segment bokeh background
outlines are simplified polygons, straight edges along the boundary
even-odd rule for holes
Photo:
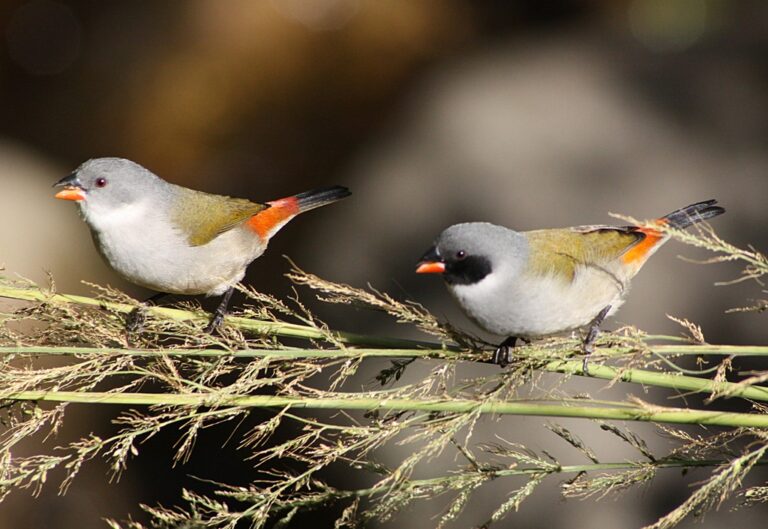
[[[51,271],[61,291],[89,292],[82,280],[117,286],[141,298],[150,294],[120,280],[101,262],[73,205],[53,200],[50,185],[90,157],[117,156],[133,159],[170,181],[208,191],[266,200],[329,184],[349,185],[353,198],[297,219],[274,240],[267,254],[251,266],[247,283],[282,296],[289,291],[284,253],[310,272],[358,286],[369,283],[398,297],[416,300],[458,325],[477,332],[453,306],[439,280],[413,275],[414,263],[441,229],[460,221],[485,220],[520,229],[612,222],[609,211],[648,219],[700,199],[718,198],[729,212],[714,222],[720,235],[738,246],[768,247],[768,4],[760,1],[690,0],[547,1],[371,0],[191,0],[186,2],[9,0],[0,3],[0,262],[7,273],[43,281]],[[94,463],[63,498],[52,487],[37,498],[15,493],[0,510],[0,527],[103,528],[101,517],[140,516],[137,502],[175,501],[189,474],[245,482],[249,476],[236,451],[203,442],[189,465],[169,469],[167,451],[173,436],[159,437],[118,482],[104,487],[104,468]],[[667,313],[700,323],[710,342],[767,343],[765,314],[722,314],[760,294],[755,284],[716,288],[712,283],[736,277],[734,265],[697,266],[676,258],[707,256],[673,242],[657,254],[635,281],[631,298],[608,326],[630,323],[654,333],[680,333]],[[635,527],[651,521],[690,494],[677,475],[614,501],[561,501],[554,486],[540,490],[500,527]],[[321,317],[339,328],[413,336],[412,332],[366,314],[318,307]],[[531,418],[488,423],[488,436],[501,429],[505,437],[543,447],[558,443]],[[506,495],[503,485],[483,491],[461,518],[462,527],[480,523]],[[397,520],[398,527],[428,527],[441,506],[415,506]],[[756,512],[711,513],[706,523],[755,523]],[[101,416],[95,409],[89,419],[99,429]],[[382,455],[395,463],[401,452]],[[618,445],[607,453],[624,454]]]

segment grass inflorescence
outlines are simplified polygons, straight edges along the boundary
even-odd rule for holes
[[[590,370],[591,377],[609,385],[622,382],[637,390],[620,400],[601,400],[569,389],[573,377],[583,376],[579,337],[550,338],[515,349],[511,365],[468,376],[460,366],[490,361],[494,346],[438,320],[420,304],[400,301],[385,293],[326,281],[293,266],[287,277],[325,302],[376,310],[427,335],[425,340],[387,338],[331,329],[314,315],[297,295],[286,301],[241,286],[248,303],[241,312],[228,318],[220,334],[202,333],[207,317],[197,306],[148,307],[142,332],[126,334],[125,315],[140,304],[119,291],[93,286],[94,297],[58,294],[52,283],[44,288],[21,281],[0,280],[0,296],[28,302],[21,308],[3,315],[0,327],[0,388],[4,428],[0,436],[0,498],[22,488],[39,492],[56,472],[59,491],[65,493],[87,462],[98,457],[108,462],[112,479],[119,477],[144,441],[165,429],[178,432],[173,465],[195,457],[195,440],[210,426],[232,425],[232,442],[260,472],[250,485],[226,484],[227,476],[212,476],[206,491],[184,490],[182,507],[143,506],[149,521],[109,521],[113,529],[287,525],[299,513],[333,505],[339,508],[338,528],[393,519],[404,506],[436,497],[449,498],[437,527],[454,525],[479,488],[518,478],[504,501],[488,514],[485,527],[513,513],[544,481],[560,478],[563,497],[598,499],[650,482],[663,469],[710,467],[711,477],[698,484],[686,500],[649,527],[671,528],[687,516],[716,507],[737,492],[744,507],[767,502],[766,484],[743,488],[743,480],[754,466],[768,463],[768,372],[738,373],[733,362],[741,357],[766,357],[768,346],[708,345],[700,328],[680,319],[688,337],[652,336],[631,327],[600,335]],[[565,461],[542,449],[497,437],[493,443],[476,439],[483,418],[503,419],[511,415],[578,418],[597,422],[602,432],[630,448],[637,458],[607,462],[599,449],[561,424],[549,423],[547,429],[579,454],[580,461]],[[734,248],[705,227],[697,233],[672,232],[672,236],[715,252],[717,261],[741,261],[746,265],[741,277],[758,281],[768,272],[768,261],[758,251]],[[105,436],[87,432],[71,442],[58,441],[70,405],[114,407],[113,432]],[[326,481],[324,471],[339,464],[371,483],[362,488],[339,488]],[[674,447],[660,454],[631,426],[635,422],[653,422]],[[364,362],[390,360],[373,379],[361,384],[356,376]],[[674,406],[651,403],[646,395],[655,388],[675,391],[679,398]],[[423,465],[443,454],[454,455],[453,465],[425,477]],[[407,454],[394,465],[379,461],[380,449],[396,445]],[[246,429],[236,428],[255,408],[269,411],[268,418]],[[33,439],[39,441],[40,454],[21,457],[19,447]],[[680,365],[690,357],[707,364],[694,369]],[[703,394],[698,406],[687,405],[686,395]],[[288,425],[291,436],[276,434]],[[408,372],[418,363],[418,376]]]

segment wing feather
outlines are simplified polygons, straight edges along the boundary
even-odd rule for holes
[[[535,230],[526,233],[531,249],[531,269],[535,274],[559,276],[568,281],[573,281],[578,267],[585,266],[604,268],[646,237],[645,235],[631,227],[597,226],[582,226],[568,229]]]
[[[220,235],[234,228],[270,206],[266,204],[256,203],[244,199],[212,194],[180,188],[184,190],[179,196],[173,208],[172,221],[185,235],[190,245],[195,246],[201,246],[207,244]]]

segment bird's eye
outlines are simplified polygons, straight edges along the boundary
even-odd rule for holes
[[[466,256],[466,252],[463,250],[461,250],[456,253],[456,258],[460,260],[464,259]]]
[[[105,178],[101,177],[101,178],[96,179],[95,183],[96,187],[101,188],[105,187],[107,183],[107,181]]]

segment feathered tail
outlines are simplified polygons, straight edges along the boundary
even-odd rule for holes
[[[670,227],[678,229],[683,229],[697,223],[725,213],[725,209],[717,205],[717,201],[713,199],[690,205],[672,212],[658,220],[664,222]]]
[[[335,202],[351,194],[347,188],[340,186],[321,188],[305,192],[289,197],[267,202],[268,208],[256,214],[247,222],[248,226],[266,240],[270,238],[283,226],[295,216],[306,211]]]
[[[352,193],[344,186],[332,186],[308,191],[293,196],[297,201],[299,212],[303,212],[332,203],[348,196]]]

